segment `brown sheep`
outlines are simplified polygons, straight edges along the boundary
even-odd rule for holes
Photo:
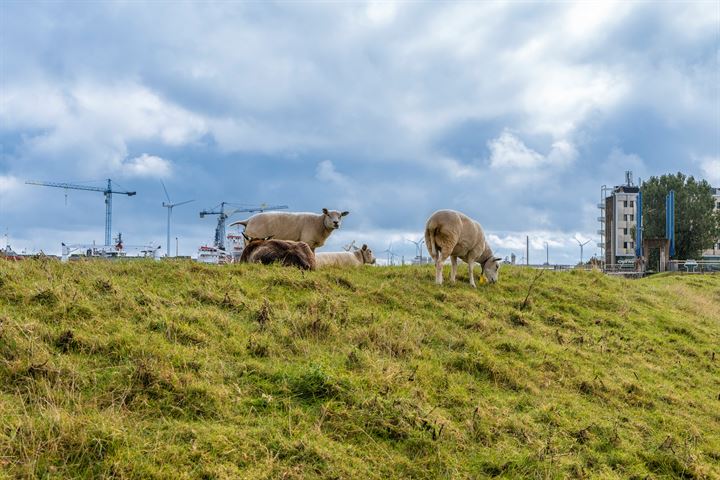
[[[302,242],[272,239],[271,237],[259,238],[251,238],[243,233],[246,241],[240,260],[241,263],[256,263],[269,264],[277,262],[287,266],[294,266],[306,270],[316,270],[316,262],[314,253],[306,243]]]

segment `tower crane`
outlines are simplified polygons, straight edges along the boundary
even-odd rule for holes
[[[88,191],[102,192],[105,197],[106,212],[105,219],[105,245],[111,245],[112,215],[112,194],[120,194],[130,196],[136,195],[136,192],[127,191],[113,190],[111,179],[107,179],[107,187],[105,188],[96,187],[66,183],[51,182],[31,181],[25,181],[26,184],[52,187]]]
[[[221,250],[225,250],[225,223],[228,218],[236,213],[245,212],[260,212],[276,210],[287,209],[288,205],[279,205],[269,206],[264,203],[258,206],[253,206],[249,207],[228,202],[223,202],[209,210],[204,210],[200,212],[200,217],[203,218],[207,215],[218,215],[218,223],[216,227],[214,245]],[[238,207],[228,211],[224,210],[226,206],[233,207]]]

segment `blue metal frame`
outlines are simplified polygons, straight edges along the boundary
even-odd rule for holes
[[[674,233],[675,229],[675,213],[674,209],[675,203],[675,192],[671,190],[666,197],[666,238],[670,240],[670,253],[669,251],[671,257],[675,255],[675,237]]]
[[[642,211],[642,192],[639,192],[636,201],[636,240],[636,247],[635,249],[637,258],[643,257],[643,250],[642,246],[643,238]]]

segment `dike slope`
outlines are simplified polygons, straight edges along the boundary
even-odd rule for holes
[[[82,262],[67,264],[42,259],[13,263],[0,261],[0,478],[341,478],[720,478],[720,276],[661,275],[634,281],[606,277],[598,272],[546,272],[538,279],[524,308],[523,302],[537,271],[504,267],[498,284],[469,288],[463,266],[457,285],[434,286],[432,267],[365,268],[304,273],[294,269],[253,265],[209,266],[186,262]]]

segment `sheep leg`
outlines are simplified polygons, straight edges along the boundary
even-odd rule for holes
[[[457,256],[451,256],[451,270],[450,281],[453,283],[457,282],[456,281],[457,265]]]
[[[438,251],[435,261],[436,271],[436,284],[441,285],[443,282],[443,263],[445,259],[440,251]]]
[[[476,288],[476,286],[474,278],[474,263],[475,263],[473,259],[468,259],[469,280],[470,284],[473,288]]]

